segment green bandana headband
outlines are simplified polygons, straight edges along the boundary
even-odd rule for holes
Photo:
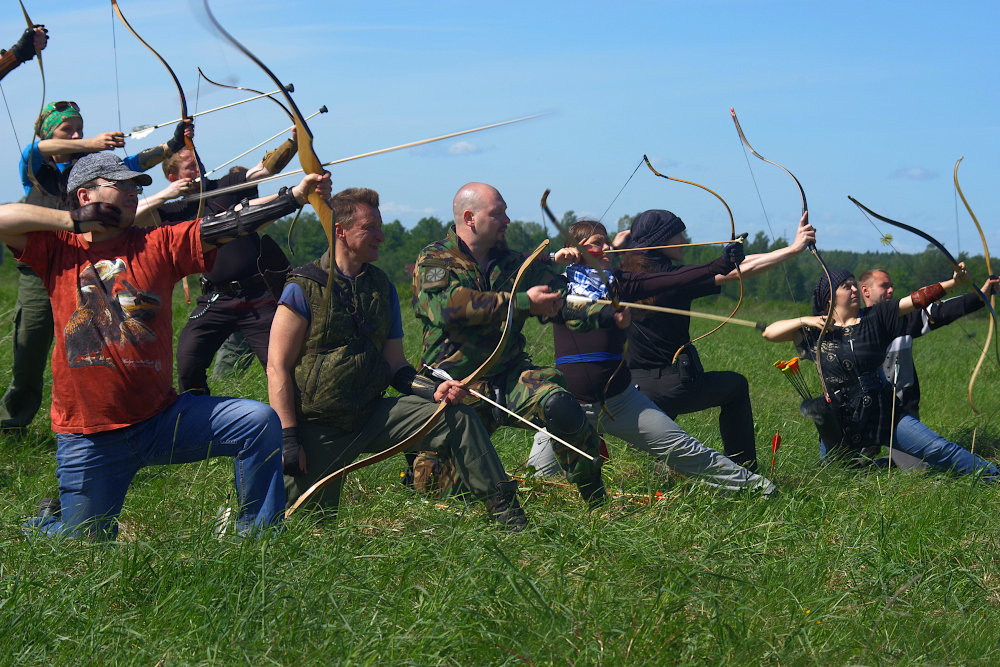
[[[50,139],[58,126],[70,118],[77,117],[82,119],[78,105],[74,102],[69,102],[61,101],[59,102],[51,102],[44,107],[36,123],[35,129],[38,137],[43,140]]]

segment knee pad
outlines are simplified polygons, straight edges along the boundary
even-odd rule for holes
[[[543,403],[542,410],[547,428],[559,435],[566,436],[575,434],[586,426],[586,417],[580,405],[570,393],[565,391],[561,391],[552,395]]]

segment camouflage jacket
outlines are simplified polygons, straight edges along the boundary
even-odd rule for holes
[[[425,247],[418,257],[413,275],[414,306],[417,318],[423,327],[421,360],[424,365],[443,368],[458,380],[465,377],[478,367],[497,346],[511,299],[509,290],[526,255],[504,248],[492,250],[487,272],[482,270],[452,227],[446,239]],[[525,290],[536,285],[548,285],[554,290],[565,292],[566,280],[544,255],[531,265],[516,294],[512,335],[501,357],[486,376],[499,375],[512,368],[529,362],[522,330],[531,306]],[[578,320],[573,328],[587,329],[598,325],[595,316],[602,307],[565,306],[555,321]]]

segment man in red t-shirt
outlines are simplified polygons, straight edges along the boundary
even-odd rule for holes
[[[61,513],[29,521],[49,534],[114,536],[125,493],[136,472],[144,466],[195,461],[212,456],[234,456],[240,513],[237,525],[242,532],[279,522],[284,506],[280,453],[280,424],[270,407],[251,400],[175,394],[172,384],[172,288],[182,276],[211,269],[215,246],[256,230],[302,206],[311,190],[330,197],[329,176],[306,176],[296,187],[213,216],[166,227],[140,229],[132,226],[141,186],[151,184],[150,176],[129,170],[113,153],[103,152],[84,156],[75,165],[68,179],[69,212],[15,203],[0,207],[0,240],[42,277],[52,302],[56,342],[53,353],[52,426],[57,435],[57,476],[59,481]]]

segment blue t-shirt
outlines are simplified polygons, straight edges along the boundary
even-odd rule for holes
[[[287,306],[306,319],[307,325],[311,323],[311,312],[308,302],[302,289],[297,283],[289,282],[285,286],[278,302]],[[403,333],[400,304],[397,291],[394,284],[391,288],[391,301],[390,305],[392,317],[387,339],[403,339]]]
[[[37,147],[37,142],[34,142],[23,149],[20,161],[19,169],[21,181],[26,195],[29,194],[33,184],[28,174],[29,154],[30,151],[30,163],[36,175],[46,158],[40,152]],[[127,168],[134,171],[144,171],[139,166],[137,156],[128,156],[122,159]],[[57,166],[62,173],[73,162],[56,162]]]

